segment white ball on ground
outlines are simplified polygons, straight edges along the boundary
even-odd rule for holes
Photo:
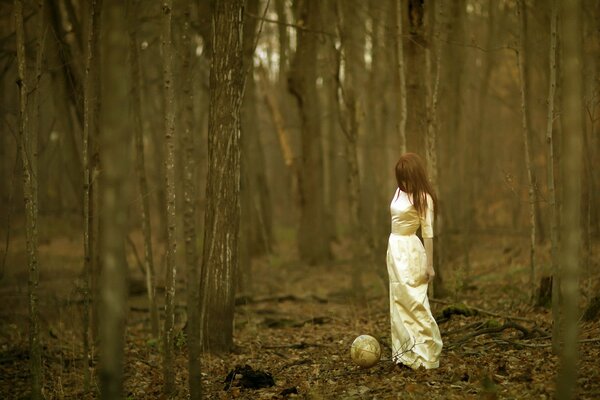
[[[351,358],[355,364],[363,368],[368,368],[374,366],[379,360],[381,356],[381,348],[379,342],[373,337],[369,335],[359,335],[353,342],[351,346]]]

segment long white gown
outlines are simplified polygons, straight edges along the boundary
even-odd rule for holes
[[[424,246],[415,233],[421,227],[422,238],[433,238],[433,214],[431,197],[427,196],[428,207],[424,216],[420,217],[407,194],[397,188],[390,206],[391,216],[391,233],[389,237],[387,253],[387,266],[390,284],[390,306],[392,357],[394,362],[404,364],[414,369],[422,366],[428,369],[438,367],[442,344],[440,332],[436,322],[432,315],[427,294],[428,285],[426,272],[427,258]]]

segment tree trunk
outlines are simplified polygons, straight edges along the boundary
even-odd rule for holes
[[[560,259],[562,271],[561,281],[564,297],[564,305],[562,315],[564,315],[564,345],[561,357],[557,388],[557,398],[562,399],[575,398],[578,353],[579,289],[581,231],[581,188],[582,160],[583,106],[582,57],[581,4],[577,2],[562,0],[560,14],[562,18],[562,78],[560,86],[562,91],[562,118],[563,132],[568,133],[564,136],[563,159],[564,188],[563,225],[564,240],[561,247],[561,255]]]
[[[323,165],[320,120],[320,110],[319,99],[316,85],[317,77],[317,37],[312,31],[319,30],[319,19],[321,4],[319,0],[307,0],[299,3],[298,20],[303,21],[306,29],[297,31],[297,47],[290,70],[289,89],[292,95],[296,98],[299,109],[301,122],[301,145],[302,149],[299,192],[301,213],[298,242],[300,258],[310,264],[315,264],[331,259],[329,228],[325,218],[323,187]]]
[[[173,9],[173,0],[166,0],[161,4],[162,18],[161,47],[162,55],[164,102],[165,154],[165,179],[167,236],[165,292],[165,317],[163,339],[163,346],[164,356],[163,360],[164,392],[167,397],[173,396],[175,390],[174,351],[175,319],[176,259],[176,228],[175,159],[176,134],[175,125],[175,96],[173,70],[172,17]]]
[[[155,273],[153,257],[148,183],[146,172],[143,138],[143,124],[141,94],[141,69],[137,31],[139,24],[137,17],[139,10],[139,0],[129,0],[128,4],[129,12],[129,36],[130,70],[132,88],[131,97],[133,108],[133,119],[136,155],[135,162],[135,168],[138,181],[141,204],[141,220],[144,245],[144,257],[143,261],[148,302],[150,312],[151,330],[153,338],[158,339],[159,335],[159,321],[155,286]]]
[[[337,51],[337,75],[336,79],[338,87],[336,91],[338,95],[336,104],[340,107],[338,111],[340,122],[345,138],[348,174],[348,190],[347,195],[350,209],[349,222],[349,228],[353,251],[352,290],[357,296],[364,292],[361,281],[361,272],[369,256],[367,244],[361,216],[361,188],[357,145],[363,120],[363,100],[361,96],[365,88],[362,78],[364,74],[364,47],[361,42],[364,41],[364,29],[360,27],[361,21],[357,14],[358,4],[348,0],[337,1],[338,22],[340,29],[339,47]]]
[[[529,123],[527,98],[529,91],[528,81],[526,74],[527,67],[526,62],[527,58],[525,53],[526,45],[527,21],[526,8],[524,0],[518,0],[518,8],[520,27],[520,34],[519,49],[517,52],[517,61],[519,70],[521,95],[522,123],[522,130],[525,153],[525,162],[527,170],[528,178],[529,215],[530,223],[530,247],[529,256],[530,278],[530,294],[532,301],[535,297],[536,277],[535,255],[536,237],[536,213],[537,195],[535,174],[533,162],[533,141]]]
[[[427,79],[426,83],[428,111],[426,143],[426,157],[430,181],[435,191],[439,194],[439,171],[438,156],[439,152],[438,137],[438,124],[437,117],[440,80],[442,65],[442,51],[446,36],[442,34],[444,29],[443,8],[445,2],[439,2],[435,10],[431,2],[427,7],[426,14],[431,25],[429,29],[429,45],[426,50],[426,63]],[[443,212],[436,210],[436,220],[434,225],[435,233],[435,253],[433,263],[436,272],[431,291],[436,297],[442,297],[445,293],[442,276],[443,254],[445,235],[443,231]],[[431,52],[432,44],[435,44],[435,75],[432,74]]]
[[[407,91],[405,75],[403,37],[403,31],[402,27],[403,19],[403,0],[392,0],[395,5],[395,49],[397,77],[397,96],[399,96],[398,109],[398,125],[397,129],[400,140],[400,150],[403,155],[407,150],[406,128],[407,116]]]
[[[200,399],[202,395],[200,328],[199,310],[198,306],[200,285],[197,244],[197,212],[196,208],[197,196],[197,181],[198,177],[196,159],[196,142],[195,137],[200,133],[194,123],[194,101],[192,55],[191,7],[188,1],[180,0],[177,5],[182,15],[182,27],[177,39],[177,44],[181,59],[181,79],[182,95],[180,100],[182,116],[182,132],[180,146],[182,151],[183,175],[183,225],[185,248],[187,311],[188,370],[189,374],[188,382],[191,399]]]
[[[98,78],[96,64],[100,61],[95,58],[98,52],[98,25],[100,17],[99,13],[102,7],[101,0],[93,0],[89,6],[88,25],[88,33],[86,47],[85,74],[84,79],[84,105],[83,144],[82,148],[84,173],[83,202],[84,241],[84,271],[85,275],[84,282],[83,344],[84,391],[88,392],[90,388],[90,370],[89,366],[90,354],[89,333],[90,301],[91,296],[90,289],[93,274],[92,263],[95,257],[93,243],[94,236],[93,227],[94,205],[92,191],[92,169],[93,161],[91,160],[92,138],[96,132],[95,128],[98,123],[98,117],[95,104],[98,94],[96,85],[94,83]]]
[[[551,243],[552,303],[553,326],[552,331],[552,337],[553,351],[558,354],[559,348],[561,326],[560,315],[560,273],[558,261],[559,229],[558,215],[559,211],[557,206],[555,184],[555,176],[554,171],[555,167],[553,126],[554,124],[554,112],[557,72],[556,58],[557,52],[557,35],[558,11],[557,0],[552,0],[550,4],[551,12],[550,46],[549,57],[549,64],[550,74],[547,115],[546,137],[547,149],[547,154],[548,198],[551,217],[550,225],[551,227]]]
[[[240,215],[240,110],[243,96],[244,74],[242,59],[243,8],[244,0],[217,1],[214,8],[212,55],[209,90],[209,138],[208,142],[209,160],[206,193],[207,200],[205,216],[204,242],[201,275],[201,338],[204,350],[216,353],[229,351],[233,344],[233,327],[235,284],[235,274],[238,270],[238,239]]]
[[[286,0],[275,0],[275,7],[279,22],[278,27],[279,51],[279,81],[284,88],[288,77],[289,43],[289,37],[287,31],[288,27],[286,25],[287,21],[286,14]]]
[[[31,399],[42,399],[42,381],[43,375],[41,357],[41,349],[39,332],[38,290],[39,278],[38,251],[38,229],[37,224],[38,210],[37,197],[38,193],[37,170],[37,133],[31,130],[28,112],[28,99],[30,84],[27,74],[24,21],[23,14],[23,5],[21,0],[14,0],[14,18],[16,34],[17,66],[19,94],[18,123],[18,142],[23,168],[23,184],[26,218],[26,246],[29,274],[28,286],[29,308],[29,335],[31,387]],[[41,29],[37,31],[38,35],[42,34]],[[42,40],[40,35],[36,40]]]
[[[129,158],[129,133],[131,128],[127,122],[127,111],[129,107],[129,88],[122,76],[127,76],[127,70],[123,62],[127,57],[127,39],[125,11],[120,0],[104,0],[102,40],[102,89],[101,98],[105,101],[102,111],[102,128],[100,140],[102,172],[102,198],[101,217],[102,235],[101,239],[102,265],[100,280],[100,289],[101,299],[99,320],[100,356],[100,380],[101,398],[105,400],[123,398],[123,372],[124,336],[127,306],[127,268],[125,250],[125,241],[128,222],[128,209],[124,206],[130,199],[126,181],[130,165]]]
[[[266,254],[271,250],[272,235],[269,190],[266,180],[264,153],[259,138],[260,129],[258,117],[256,85],[254,78],[253,58],[256,39],[257,19],[245,19],[244,28],[243,58],[246,83],[241,113],[242,123],[241,146],[241,210],[240,233],[240,272],[238,276],[239,288],[246,288],[250,281],[251,258]],[[246,6],[247,11],[255,15],[259,13],[259,0],[248,0]]]

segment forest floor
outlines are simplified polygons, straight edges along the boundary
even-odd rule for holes
[[[252,290],[238,297],[234,339],[237,352],[221,356],[205,356],[202,361],[204,399],[271,399],[294,398],[317,399],[409,399],[522,398],[553,399],[559,359],[551,350],[551,314],[550,309],[529,305],[526,239],[490,237],[473,249],[471,270],[468,275],[457,259],[450,263],[444,273],[449,297],[431,300],[432,312],[438,317],[444,345],[439,369],[429,370],[399,369],[390,360],[389,307],[385,284],[371,267],[363,272],[364,296],[359,301],[350,289],[351,266],[343,260],[321,266],[307,266],[297,262],[291,240],[281,240],[275,253],[254,263]],[[80,289],[81,241],[53,233],[50,226],[41,236],[40,257],[41,268],[40,301],[44,372],[44,393],[47,399],[89,399],[97,397],[92,393],[84,394],[81,335],[81,300]],[[13,237],[0,285],[0,399],[25,399],[28,393],[27,278],[23,239],[17,235]],[[125,388],[128,399],[160,399],[163,379],[159,343],[150,337],[149,321],[140,273],[131,254],[130,308],[127,321],[125,359]],[[583,399],[600,398],[600,341],[591,339],[600,338],[600,323],[579,323],[581,342],[577,397]],[[185,277],[178,272],[176,368],[177,398],[187,399],[187,353],[183,331],[186,319],[184,295]],[[362,369],[350,362],[349,351],[352,342],[359,334],[369,334],[381,341],[383,352],[382,360],[372,368]],[[270,373],[276,386],[260,389],[246,389],[233,385],[224,391],[226,375],[239,364]],[[584,280],[582,308],[586,302],[585,294],[600,284],[600,274],[596,272]],[[454,309],[477,311],[468,315],[453,315],[444,321],[440,318],[446,308],[457,305]],[[377,268],[385,268],[383,256]],[[97,365],[94,359],[91,367],[92,373]],[[139,238],[133,238],[141,250]],[[345,253],[341,245],[337,253]]]

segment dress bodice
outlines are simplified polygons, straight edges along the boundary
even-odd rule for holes
[[[409,195],[399,189],[397,189],[390,205],[391,221],[391,233],[397,235],[411,235],[415,234],[420,225],[423,238],[433,238],[433,210],[431,198],[428,194],[427,199],[428,206],[424,216],[420,216],[415,208]]]

